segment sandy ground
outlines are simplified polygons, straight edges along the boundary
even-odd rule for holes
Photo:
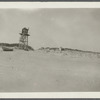
[[[28,51],[22,51],[6,52],[0,51],[0,92],[68,92],[93,91],[100,91],[100,59],[86,58],[79,57],[75,58],[76,57],[70,57],[59,54],[49,53],[36,51],[32,51],[26,52]]]

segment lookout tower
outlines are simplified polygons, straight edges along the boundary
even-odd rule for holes
[[[21,36],[19,40],[19,49],[28,50],[28,36],[31,36],[28,34],[29,28],[27,29],[28,28],[23,28],[21,33],[19,33]]]

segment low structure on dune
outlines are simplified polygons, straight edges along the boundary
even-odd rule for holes
[[[4,46],[2,46],[3,51],[13,51],[13,48],[8,47]]]
[[[19,43],[11,43],[13,44],[7,43],[0,43],[0,47],[4,50],[2,51],[10,51],[19,50]],[[31,46],[27,45],[29,46],[27,47],[29,51],[34,51],[34,50]]]

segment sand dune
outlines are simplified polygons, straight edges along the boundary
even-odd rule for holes
[[[5,52],[1,50],[0,53],[0,92],[44,92],[67,92],[72,91],[70,92],[79,91],[100,91],[100,59],[96,54],[96,57],[92,56],[93,57],[73,56],[67,52],[67,54],[62,53],[58,52],[47,52],[40,50],[32,51],[28,51],[16,50],[12,52]]]

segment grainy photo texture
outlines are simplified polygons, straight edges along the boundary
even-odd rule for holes
[[[99,46],[100,40],[100,8],[45,8],[23,9],[0,9],[0,92],[95,92],[100,91],[100,44]]]

